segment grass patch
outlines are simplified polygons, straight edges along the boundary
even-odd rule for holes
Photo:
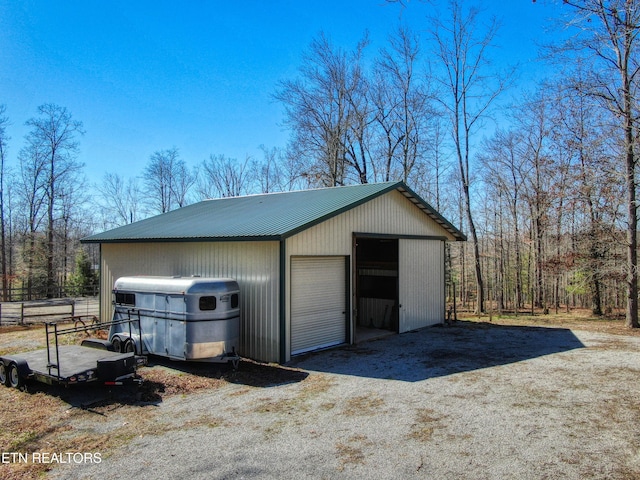
[[[270,397],[264,397],[259,399],[257,404],[253,411],[260,413],[293,414],[299,411],[304,412],[309,412],[312,406],[310,401],[329,390],[335,383],[327,375],[318,374],[307,376],[301,383],[301,387],[292,397],[275,400]]]
[[[577,309],[570,312],[563,312],[546,314],[538,313],[531,316],[531,312],[526,312],[516,315],[512,313],[476,315],[460,314],[459,319],[480,324],[487,323],[498,325],[558,327],[627,336],[640,336],[640,329],[631,329],[626,327],[622,318],[610,318],[592,315],[589,310]]]
[[[379,413],[379,410],[385,403],[383,399],[375,394],[369,394],[350,398],[347,400],[342,412],[344,415],[351,416],[367,416]]]
[[[431,440],[440,420],[445,417],[438,414],[433,410],[428,408],[423,408],[416,411],[415,421],[411,426],[409,437],[417,441],[425,443]]]
[[[217,428],[226,425],[226,422],[224,418],[204,414],[195,419],[188,420],[183,423],[183,428],[194,428],[198,427]]]
[[[365,435],[357,434],[348,438],[346,442],[341,442],[336,444],[336,451],[340,461],[339,471],[342,471],[348,463],[354,465],[357,464],[364,464],[366,459],[362,446],[371,446],[372,444]]]
[[[275,400],[270,397],[267,397],[258,399],[258,403],[253,410],[254,412],[264,414],[292,414],[298,411],[307,412],[310,408],[298,397],[291,397],[293,398]]]
[[[219,388],[227,383],[224,379],[213,376],[205,376],[184,372],[176,372],[168,369],[155,367],[153,368],[144,368],[138,371],[144,380],[143,389],[143,396],[149,397],[144,401],[150,401],[157,400],[162,396],[159,394],[171,395],[191,393],[202,390]]]

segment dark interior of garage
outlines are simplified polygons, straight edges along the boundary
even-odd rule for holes
[[[356,326],[356,341],[361,341],[363,337],[372,334],[363,330],[378,330],[386,332],[398,332],[398,239],[357,237],[355,253],[356,263],[356,303],[357,307]]]

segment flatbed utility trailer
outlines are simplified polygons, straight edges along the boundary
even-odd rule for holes
[[[136,371],[139,366],[146,364],[146,357],[138,355],[134,352],[123,353],[114,351],[110,342],[100,339],[88,338],[82,341],[81,345],[60,345],[60,336],[98,329],[108,329],[112,322],[87,326],[73,326],[59,329],[57,322],[47,322],[45,326],[47,348],[22,353],[10,354],[0,356],[0,383],[12,388],[20,388],[29,380],[50,384],[69,385],[91,383],[100,383],[106,385],[121,385],[125,383],[138,381]]]

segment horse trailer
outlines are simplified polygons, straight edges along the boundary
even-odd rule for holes
[[[176,360],[232,363],[236,368],[240,359],[235,350],[239,343],[239,331],[240,315],[238,282],[229,278],[129,276],[117,279],[114,284],[113,295],[114,315],[108,338],[117,351],[156,355]],[[128,323],[121,323],[122,320],[132,320]]]

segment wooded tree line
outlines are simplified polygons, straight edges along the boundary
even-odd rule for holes
[[[124,177],[114,172],[105,176],[88,199],[77,157],[83,126],[63,107],[45,104],[27,124],[30,131],[11,163],[3,106],[0,112],[0,200],[3,288],[23,286],[33,295],[51,294],[57,286],[68,286],[86,255],[75,262],[81,236],[132,222],[207,198],[402,179],[469,236],[469,242],[449,246],[450,281],[461,304],[482,311],[589,307],[596,315],[626,308],[627,325],[637,326],[638,309],[636,188],[638,33],[640,28],[639,1],[563,1],[573,27],[567,41],[544,50],[558,73],[526,91],[518,90],[518,69],[493,64],[499,23],[461,0],[452,0],[445,11],[435,11],[421,36],[401,25],[381,50],[372,52],[367,34],[351,49],[336,46],[325,34],[318,34],[303,55],[296,77],[280,81],[272,95],[283,106],[291,140],[285,148],[261,147],[262,158],[235,159],[216,153],[196,165],[183,159],[177,146],[153,151],[140,177]]]

